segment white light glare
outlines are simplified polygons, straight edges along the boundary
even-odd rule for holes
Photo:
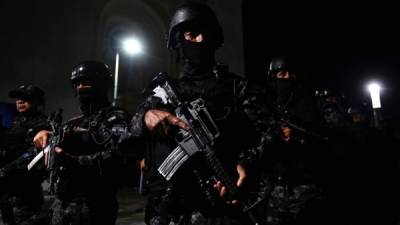
[[[381,108],[380,93],[381,88],[379,84],[375,83],[372,83],[368,85],[368,90],[369,90],[372,102],[372,105],[374,109],[379,108]]]
[[[130,39],[126,39],[122,41],[123,48],[127,53],[131,55],[135,55],[141,53],[142,51],[142,46],[140,42],[137,39],[133,38],[128,38]]]

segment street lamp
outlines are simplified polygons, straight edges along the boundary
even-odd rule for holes
[[[380,112],[381,107],[380,94],[381,86],[377,83],[373,82],[375,83],[370,83],[368,86],[368,90],[369,90],[372,103],[373,112],[374,120],[374,124],[376,128],[379,128],[380,126],[381,117]]]
[[[113,106],[116,106],[116,104],[118,97],[118,81],[119,61],[119,49],[123,49],[122,50],[129,55],[136,55],[142,53],[142,47],[141,43],[138,39],[134,38],[126,38],[120,43],[122,44],[120,48],[116,50],[115,67],[115,74],[114,87],[113,102]]]

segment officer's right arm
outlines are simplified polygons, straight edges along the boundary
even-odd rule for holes
[[[43,130],[41,130],[34,136],[33,141],[36,148],[41,149],[45,148],[47,145],[49,136],[51,133],[51,131]]]
[[[156,128],[157,127],[161,125],[162,126],[162,130],[164,134],[167,134],[169,129],[169,125],[174,125],[186,130],[188,129],[188,125],[180,119],[169,112],[157,109],[151,109],[146,112],[144,116],[144,121],[147,128],[150,132],[154,132]]]
[[[187,124],[169,112],[165,108],[166,106],[162,107],[160,103],[160,99],[149,95],[143,103],[139,106],[137,111],[133,117],[131,123],[131,133],[135,136],[142,136],[148,133],[152,134],[156,133],[161,130],[161,133],[166,134],[169,129],[169,125],[174,125],[187,130],[188,128]]]

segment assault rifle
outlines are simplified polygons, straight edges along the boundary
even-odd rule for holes
[[[28,170],[31,170],[42,157],[47,153],[47,157],[45,157],[46,162],[45,163],[46,167],[49,172],[49,192],[54,194],[54,182],[57,164],[57,153],[55,149],[61,142],[63,138],[64,132],[62,124],[62,109],[60,108],[49,117],[48,120],[51,127],[52,131],[49,136],[47,145],[27,166]]]
[[[160,74],[155,80],[158,84],[153,90],[154,96],[160,98],[164,104],[170,104],[175,110],[175,115],[182,120],[189,126],[189,130],[180,129],[175,137],[175,139],[178,145],[166,158],[158,169],[158,171],[166,180],[170,180],[184,163],[193,156],[199,154],[203,154],[207,165],[210,169],[215,181],[221,181],[223,185],[227,188],[227,199],[240,199],[242,209],[246,212],[253,224],[260,224],[250,210],[255,204],[246,204],[240,197],[240,192],[233,179],[227,172],[216,155],[214,149],[215,140],[220,136],[220,132],[212,118],[202,98],[198,98],[190,102],[182,102],[174,90],[166,74]],[[199,180],[200,186],[211,185]],[[199,173],[195,169],[194,174],[199,179]],[[208,199],[210,197],[210,193],[205,193]]]

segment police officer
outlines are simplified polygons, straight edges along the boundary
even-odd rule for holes
[[[262,136],[259,148],[260,162],[260,170],[265,178],[271,183],[272,188],[267,200],[260,211],[268,224],[313,224],[321,213],[315,213],[312,209],[321,207],[314,207],[321,197],[321,188],[319,162],[321,162],[319,147],[325,138],[317,128],[320,123],[318,112],[313,95],[306,85],[305,75],[303,66],[293,58],[285,57],[275,57],[270,62],[265,83],[248,83],[245,92],[249,96],[244,100],[245,110],[253,121],[258,131]]]
[[[56,151],[58,155],[55,186],[56,200],[52,207],[52,215],[51,224],[55,225],[78,224],[103,224],[108,225],[115,224],[118,207],[116,194],[119,160],[121,153],[124,149],[129,132],[130,116],[125,110],[111,106],[106,94],[112,85],[112,75],[107,65],[98,61],[83,61],[73,68],[71,76],[72,85],[79,101],[79,105],[82,112],[80,116],[71,119],[63,124],[63,133],[62,140]],[[50,131],[41,131],[34,137],[35,146],[42,148],[46,146]]]
[[[320,114],[322,121],[321,125],[325,128],[329,130],[339,130],[344,128],[348,123],[348,119],[346,111],[346,104],[344,95],[337,90],[333,88],[326,88],[324,89],[316,90],[315,95],[317,98],[317,104]]]
[[[251,155],[248,151],[255,139],[254,131],[251,123],[245,115],[237,101],[241,87],[242,81],[240,77],[231,73],[225,68],[217,66],[214,57],[216,51],[224,42],[223,32],[215,14],[207,5],[190,2],[179,7],[174,13],[171,19],[169,31],[167,47],[175,52],[181,64],[182,69],[178,79],[168,76],[182,102],[189,102],[200,97],[205,100],[206,105],[221,134],[216,140],[215,147],[216,154],[230,174],[237,179],[237,185],[241,187],[246,176],[247,159]],[[137,132],[141,132],[149,138],[149,147],[146,152],[145,163],[148,186],[151,193],[148,202],[146,210],[146,224],[168,224],[172,221],[184,223],[191,223],[192,213],[196,210],[196,215],[214,222],[221,222],[222,215],[227,214],[221,209],[211,207],[204,194],[199,187],[199,178],[191,172],[197,162],[203,170],[208,166],[200,161],[188,163],[169,183],[157,170],[166,157],[177,145],[174,139],[176,128],[188,129],[187,124],[175,116],[171,105],[165,104],[151,93],[139,108],[137,113],[134,117]],[[211,187],[212,191],[224,195],[226,188],[221,182],[216,182],[215,190]],[[220,202],[220,197],[216,196]]]
[[[9,92],[9,97],[16,99],[16,109],[18,113],[10,128],[5,129],[1,135],[1,139],[0,158],[1,162],[0,169],[0,185],[2,220],[6,224],[33,224],[39,221],[39,214],[43,201],[41,182],[43,181],[43,174],[39,171],[35,170],[28,173],[26,167],[29,162],[36,154],[32,141],[34,135],[40,130],[47,128],[47,117],[43,114],[44,102],[44,92],[39,88],[32,85],[23,85],[18,88]],[[17,201],[10,201],[14,196]]]

